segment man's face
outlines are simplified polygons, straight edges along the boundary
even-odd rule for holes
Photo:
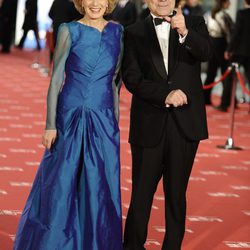
[[[156,16],[164,17],[167,16],[172,13],[173,10],[175,6],[175,0],[146,0],[146,1],[151,12],[153,14]]]

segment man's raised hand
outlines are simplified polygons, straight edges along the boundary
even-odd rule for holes
[[[188,31],[188,29],[187,29],[184,16],[182,12],[182,8],[180,4],[178,7],[178,8],[175,9],[176,13],[173,17],[168,17],[170,16],[165,17],[166,21],[170,23],[172,28],[172,29],[176,29],[176,30],[182,37],[187,35]]]

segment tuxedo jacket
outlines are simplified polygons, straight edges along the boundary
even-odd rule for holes
[[[164,131],[168,116],[172,115],[183,136],[190,140],[196,141],[208,138],[205,107],[203,90],[200,75],[200,62],[209,60],[212,53],[209,39],[209,35],[203,17],[189,16],[185,17],[187,27],[189,31],[184,43],[180,45],[179,36],[176,30],[171,29],[170,36],[168,62],[169,66],[167,73],[164,65],[163,56],[160,47],[151,15],[145,19],[125,29],[124,38],[124,53],[122,70],[123,80],[126,87],[132,94],[131,115],[129,142],[136,145],[147,147],[151,147],[155,146],[159,143]],[[165,108],[165,100],[168,94],[174,89],[180,89],[188,96],[188,104],[177,108]]]
[[[197,5],[192,7],[186,4],[185,4],[182,9],[183,13],[186,15],[191,15],[202,16],[204,15],[204,11],[200,4]]]
[[[129,1],[128,1],[124,7],[119,7],[121,6],[117,5],[112,13],[105,18],[108,20],[113,20],[118,22],[125,27],[126,27],[136,22],[137,18],[137,12],[135,4]]]
[[[233,34],[227,50],[233,53],[234,55],[239,56],[250,57],[250,50],[249,46],[250,42],[250,8],[246,8],[248,9],[240,10],[238,11],[236,20],[235,29],[234,33]]]

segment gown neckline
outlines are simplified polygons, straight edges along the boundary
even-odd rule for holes
[[[103,33],[111,22],[107,22],[104,27],[102,31],[101,31],[94,27],[89,25],[87,25],[79,21],[73,21],[75,22],[82,26],[89,28],[96,31],[101,34],[103,34]]]

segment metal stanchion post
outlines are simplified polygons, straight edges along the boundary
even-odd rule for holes
[[[36,69],[37,69],[42,76],[47,77],[49,76],[49,59],[47,54],[49,49],[45,48],[38,51],[36,53],[35,61],[31,64],[31,68]]]
[[[46,46],[43,50],[43,65],[40,67],[39,72],[40,72],[42,76],[47,77],[49,76],[49,60],[48,49]]]
[[[219,145],[216,147],[230,150],[242,150],[242,148],[235,146],[234,145],[233,133],[234,129],[234,121],[235,109],[235,105],[236,91],[237,79],[236,70],[238,70],[239,66],[239,64],[237,63],[232,63],[234,76],[233,79],[232,89],[231,100],[231,106],[230,111],[231,109],[230,120],[230,132],[229,137],[227,140],[225,145]]]
[[[35,55],[36,53],[34,61],[31,65],[31,68],[35,69],[39,69],[40,67],[40,51],[36,51]]]
[[[40,66],[39,72],[40,72],[42,76],[46,77],[50,76],[51,72],[51,61],[50,56],[51,50],[51,46],[53,46],[53,34],[51,30],[47,30],[46,35],[46,41],[45,48],[43,50],[43,64],[41,68]]]

